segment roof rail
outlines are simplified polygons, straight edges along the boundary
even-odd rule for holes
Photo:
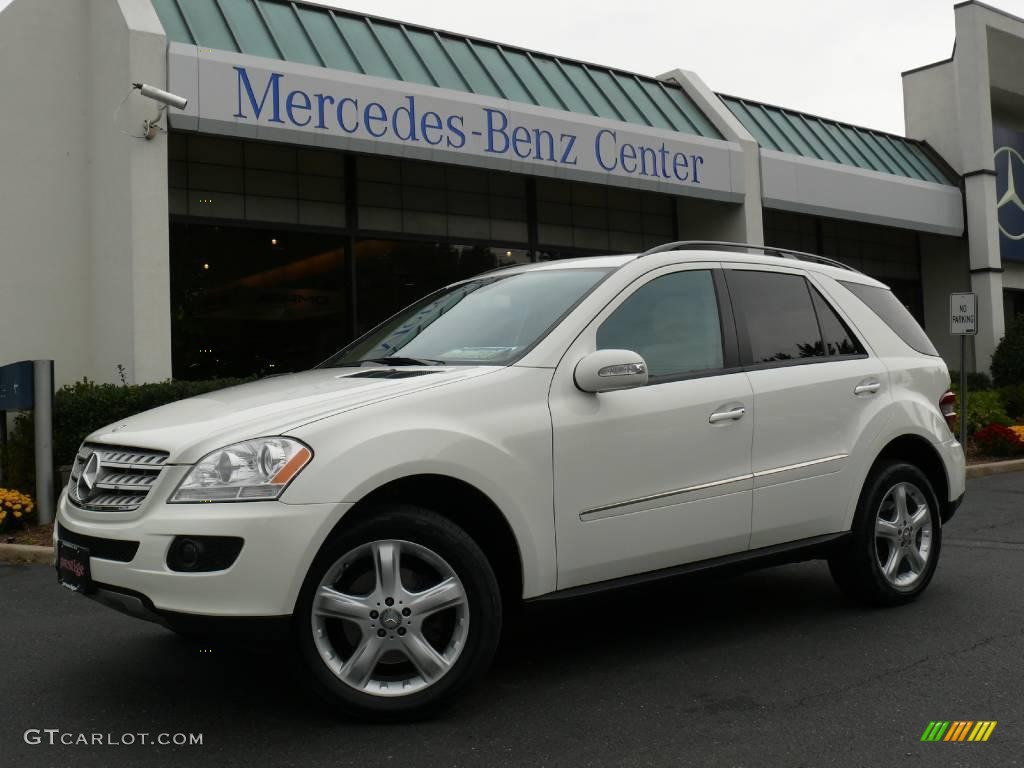
[[[666,243],[650,249],[638,255],[638,258],[659,253],[680,250],[694,250],[713,249],[746,252],[755,251],[767,255],[823,264],[858,273],[860,271],[841,262],[827,257],[775,246],[768,246],[722,241],[708,241],[693,240]]]

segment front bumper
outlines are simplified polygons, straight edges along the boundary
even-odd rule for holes
[[[291,614],[305,575],[322,543],[351,504],[287,504],[280,502],[259,502],[207,504],[147,504],[138,519],[119,522],[98,522],[95,514],[82,513],[68,501],[66,492],[59,501],[57,519],[60,527],[77,534],[111,540],[139,542],[138,550],[128,563],[90,556],[90,569],[100,597],[132,606],[127,612],[145,619],[135,603],[156,616],[167,613],[220,617],[282,616]],[[167,553],[174,536],[238,536],[245,541],[235,562],[225,570],[191,573],[171,571],[167,564]],[[129,595],[127,601],[115,595]]]

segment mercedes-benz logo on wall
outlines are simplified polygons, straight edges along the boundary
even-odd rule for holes
[[[1017,179],[1024,186],[1024,158],[1014,147],[1002,146],[997,149],[994,156],[997,178],[997,213],[1000,232],[1008,239],[1017,241],[1024,240],[1024,204],[1017,190]]]
[[[90,456],[77,482],[77,493],[79,500],[86,501],[90,498],[94,490],[98,479],[101,466],[100,456],[98,452],[94,452]]]

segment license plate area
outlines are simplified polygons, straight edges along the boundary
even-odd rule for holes
[[[58,541],[57,552],[57,566],[58,582],[63,586],[73,591],[85,593],[92,591],[89,549],[82,546],[63,541]]]

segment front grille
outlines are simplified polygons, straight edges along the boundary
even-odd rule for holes
[[[83,445],[76,456],[71,473],[68,491],[70,502],[85,510],[126,512],[136,510],[142,503],[157,480],[168,457],[166,452],[87,443]]]
[[[131,562],[134,558],[140,545],[140,542],[132,541],[108,539],[81,534],[71,531],[58,524],[57,529],[57,536],[59,540],[87,548],[91,557],[122,562]]]

